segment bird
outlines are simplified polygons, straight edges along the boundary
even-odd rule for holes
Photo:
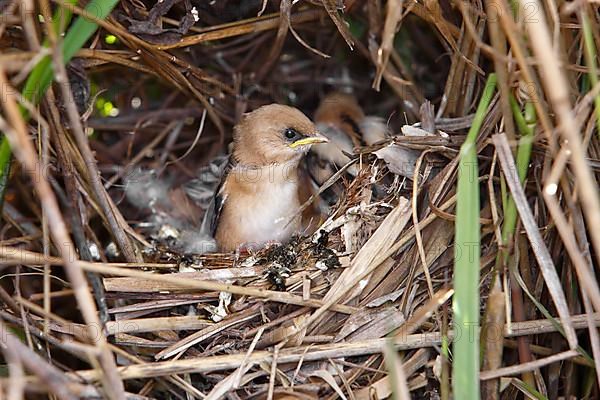
[[[390,133],[385,120],[379,117],[366,115],[353,94],[333,91],[323,97],[313,115],[316,127],[330,141],[322,145],[313,147],[305,160],[304,167],[310,183],[305,187],[310,187],[310,192],[303,197],[308,198],[318,192],[320,187],[340,169],[350,162],[355,149],[381,142],[389,138]],[[319,197],[305,213],[314,221],[321,221],[331,213],[331,208],[343,194],[344,188],[342,182],[338,182],[324,192]],[[346,177],[352,179],[358,174],[357,164],[348,167]]]
[[[306,115],[296,108],[279,104],[268,104],[243,115],[233,130],[233,144],[227,167],[211,203],[205,214],[201,229],[209,233],[215,238],[218,250],[222,252],[238,251],[242,249],[257,250],[271,243],[287,243],[293,235],[302,231],[299,200],[300,182],[298,176],[298,165],[313,145],[327,143],[328,139],[319,132],[315,125]]]
[[[355,148],[383,141],[389,136],[387,125],[382,118],[375,116],[367,116],[358,103],[356,97],[348,93],[333,91],[323,98],[314,114],[315,123],[320,132],[330,140],[327,144],[311,149],[311,153],[317,156],[319,163],[312,165],[311,172],[316,181],[321,184],[335,173],[335,169],[340,168],[350,161],[350,156]],[[355,166],[351,166],[347,171],[354,177],[358,172]]]

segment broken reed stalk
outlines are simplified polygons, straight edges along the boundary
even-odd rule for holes
[[[479,219],[480,209],[477,151],[477,137],[487,113],[496,85],[496,74],[490,74],[487,80],[471,127],[465,141],[461,147],[458,174],[457,196],[455,230],[455,253],[454,288],[455,292],[453,302],[454,324],[465,332],[469,332],[472,328],[479,326],[479,318],[480,298],[479,294],[480,246],[480,223]],[[477,336],[464,335],[453,343],[453,360],[452,367],[453,377],[452,384],[454,397],[461,399],[479,399],[479,341]]]

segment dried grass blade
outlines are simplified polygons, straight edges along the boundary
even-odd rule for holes
[[[481,373],[481,380],[486,380],[499,378],[505,376],[521,374],[526,371],[532,371],[556,362],[575,357],[579,354],[574,350],[569,350],[545,358],[513,366],[501,368],[493,371],[486,371]]]
[[[0,337],[0,341],[5,346],[11,348],[13,352],[17,355],[23,365],[30,371],[37,375],[40,379],[55,395],[61,399],[67,400],[80,398],[83,394],[82,390],[84,386],[77,383],[64,374],[56,367],[48,363],[44,360],[35,352],[24,344],[18,337],[13,334],[13,330],[0,321],[0,328],[3,333]],[[10,375],[8,386],[2,385],[4,387],[11,387],[12,375]]]
[[[569,319],[569,310],[563,290],[553,262],[550,254],[541,236],[516,172],[517,170],[508,141],[504,134],[497,134],[492,137],[505,178],[511,192],[524,227],[541,270],[550,294],[555,304],[558,313],[565,330],[566,337],[571,349],[577,348],[577,340],[575,331]]]
[[[353,49],[354,41],[351,33],[346,23],[339,13],[335,0],[321,0],[321,2],[330,17],[338,29],[338,30],[350,48]]]
[[[255,336],[246,354],[246,358],[241,363],[237,370],[214,386],[210,393],[206,396],[205,400],[215,400],[223,398],[227,393],[238,388],[243,377],[250,369],[255,364],[246,362],[252,353],[264,331],[265,330],[261,328]]]
[[[123,380],[138,379],[184,373],[200,373],[236,369],[244,362],[261,363],[259,362],[272,362],[273,352],[262,351],[255,351],[248,357],[243,353],[221,355],[209,357],[196,357],[171,361],[165,361],[120,367],[116,368]],[[346,343],[324,344],[287,348],[280,350],[278,360],[280,364],[312,361],[375,354],[381,354],[384,345],[388,338],[373,339],[352,343]],[[429,332],[410,335],[394,339],[394,345],[397,350],[405,350],[430,347],[439,345],[442,340],[441,332]],[[556,332],[555,326],[547,320],[534,320],[514,324],[512,334],[507,334],[507,326],[504,327],[505,337],[516,337],[527,335]],[[76,376],[85,381],[91,381],[99,379],[100,375],[97,370],[76,371]],[[576,315],[571,319],[574,326],[578,329],[587,329],[587,315]],[[600,326],[600,315],[594,314],[594,322],[596,326]],[[454,334],[451,330],[448,335],[451,340]],[[0,385],[6,381],[0,379]]]
[[[394,38],[400,22],[402,18],[403,0],[399,1],[389,1],[387,4],[387,13],[383,29],[381,43],[380,47],[377,53],[377,66],[376,75],[372,87],[379,92],[384,70],[386,69],[390,54],[393,48]]]
[[[600,258],[600,230],[595,228],[600,226],[600,196],[598,190],[598,184],[592,172],[579,134],[580,130],[574,116],[570,101],[569,83],[561,67],[562,63],[557,50],[553,45],[544,12],[537,12],[535,18],[526,19],[525,24],[530,36],[536,39],[531,42],[541,72],[543,85],[559,121],[558,128],[572,153],[571,160],[574,172],[578,182],[577,187],[581,201],[584,214],[592,239],[592,243],[597,257]],[[520,0],[521,7],[525,10],[533,6],[537,10],[545,10],[538,0]]]
[[[401,361],[391,341],[387,341],[383,348],[384,358],[389,374],[391,387],[395,398],[399,400],[407,400],[411,399],[407,383],[407,378]]]

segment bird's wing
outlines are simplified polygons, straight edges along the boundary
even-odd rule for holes
[[[224,171],[228,165],[229,159],[229,155],[220,155],[210,160],[209,164],[199,169],[197,174],[197,178],[191,180],[183,184],[182,187],[188,197],[192,200],[204,210],[208,209],[221,183]]]
[[[205,213],[201,228],[202,232],[214,237],[217,229],[219,219],[226,201],[225,183],[229,173],[233,165],[232,162],[232,158],[230,157],[224,170],[213,197]]]

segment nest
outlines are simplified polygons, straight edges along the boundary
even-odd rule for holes
[[[483,398],[597,398],[599,291],[594,272],[598,266],[598,164],[600,147],[597,128],[598,80],[594,44],[600,44],[598,11],[583,3],[562,4],[560,10],[536,3],[534,27],[510,16],[508,3],[459,2],[293,1],[159,1],[120,0],[97,32],[63,69],[56,67],[56,81],[38,102],[17,93],[43,54],[61,60],[61,38],[47,34],[49,17],[59,6],[40,2],[33,13],[23,12],[21,2],[1,2],[0,63],[3,115],[0,126],[12,146],[15,160],[2,166],[2,197],[0,313],[4,361],[9,367],[0,389],[8,396],[75,398],[240,399],[321,399],[448,398],[461,373],[453,369],[450,343],[457,336],[451,304],[454,293],[457,180],[461,146],[474,120],[482,116],[477,142],[481,238],[479,296],[482,320],[481,394]],[[232,127],[243,113],[272,102],[294,105],[312,116],[323,96],[335,90],[353,94],[368,114],[384,118],[392,136],[374,145],[358,144],[351,156],[357,175],[339,171],[311,201],[323,201],[327,187],[335,192],[328,216],[315,227],[285,243],[250,252],[216,253],[205,237],[193,234],[216,182],[231,135]],[[526,127],[533,132],[529,167],[521,182],[507,164]],[[508,238],[504,237],[507,191],[517,184],[524,192],[513,204],[522,219]],[[482,115],[476,113],[487,76],[495,70],[499,89]],[[205,185],[192,202],[186,186],[201,175]],[[562,58],[536,44],[553,38]],[[48,36],[47,54],[35,45]]]

